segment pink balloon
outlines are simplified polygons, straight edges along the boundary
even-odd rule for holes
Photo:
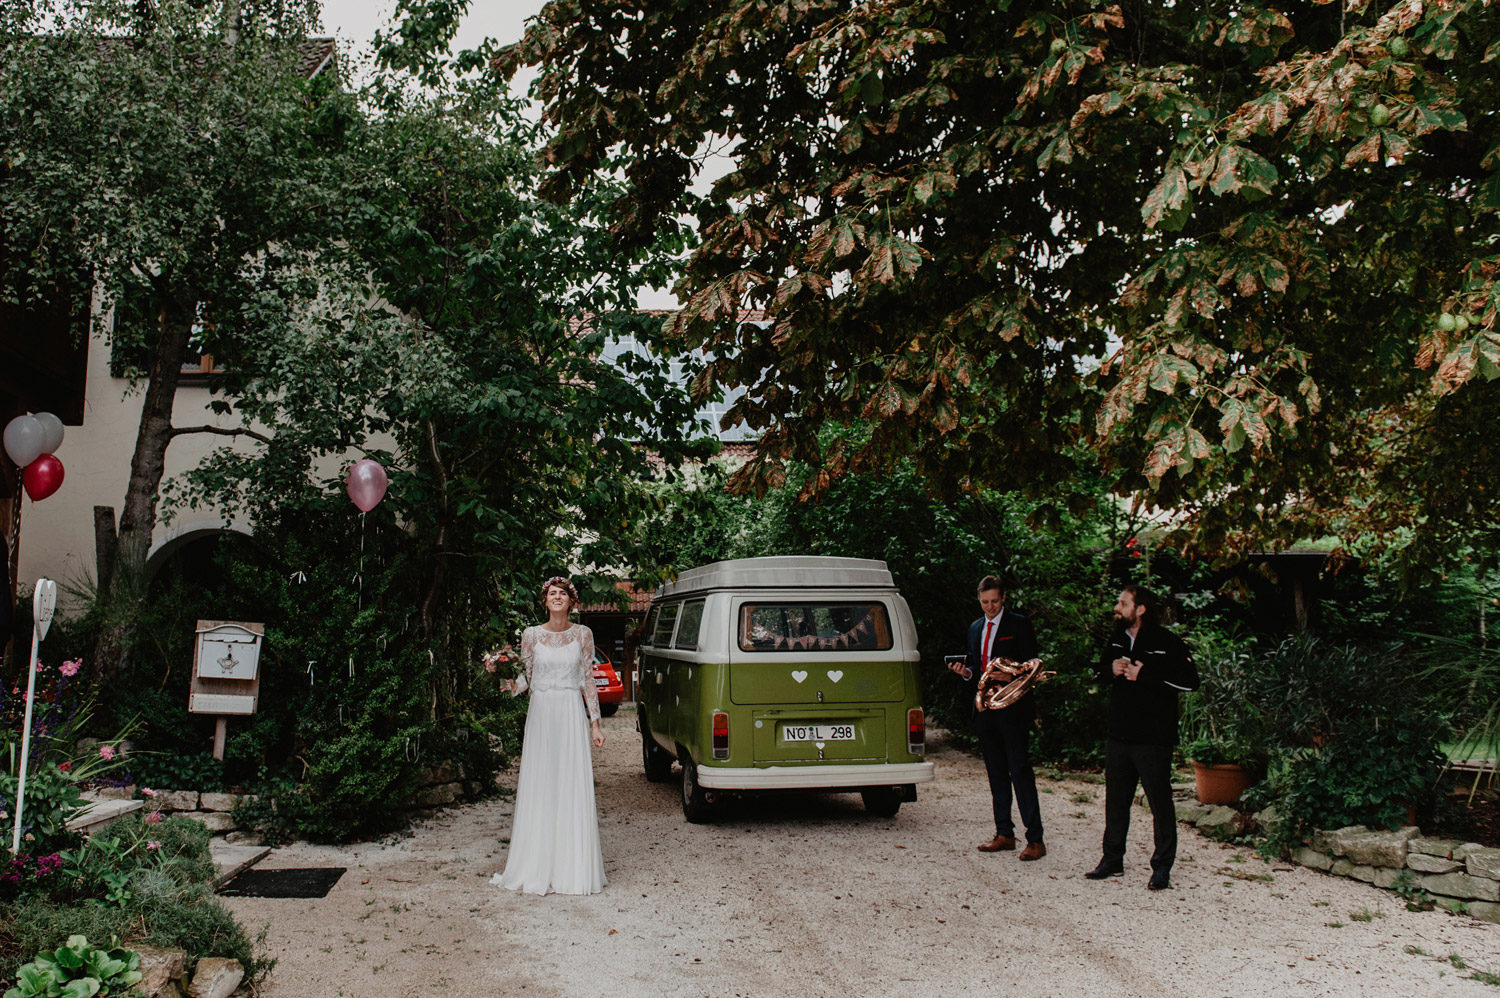
[[[60,488],[64,478],[64,468],[59,459],[49,454],[44,454],[33,461],[23,469],[22,479],[25,490],[34,502],[38,502],[52,495]]]
[[[388,485],[387,473],[379,463],[371,459],[362,459],[352,465],[346,478],[346,490],[352,502],[363,512],[368,512],[377,506],[382,500]]]

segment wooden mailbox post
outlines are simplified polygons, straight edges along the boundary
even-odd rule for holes
[[[197,624],[189,702],[189,712],[219,715],[216,719],[213,754],[216,759],[223,759],[228,715],[252,715],[257,709],[259,681],[259,655],[265,627],[260,623],[199,620]]]

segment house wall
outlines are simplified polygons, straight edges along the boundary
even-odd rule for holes
[[[65,584],[95,578],[94,506],[111,506],[118,517],[126,491],[143,399],[143,390],[110,375],[110,350],[107,338],[96,332],[90,336],[82,426],[69,426],[57,456],[64,466],[64,481],[58,492],[39,503],[24,498],[20,533],[18,583],[29,588],[40,575]],[[211,530],[236,529],[248,532],[244,525],[231,523],[215,510],[185,511],[170,523],[158,522],[153,533],[152,553],[164,554],[172,543]],[[225,444],[245,449],[254,442],[212,434],[188,434],[173,439],[166,452],[166,479],[196,466],[211,451]],[[238,420],[213,413],[208,407],[211,396],[207,387],[183,386],[175,395],[173,423],[179,426],[210,425],[232,427]]]

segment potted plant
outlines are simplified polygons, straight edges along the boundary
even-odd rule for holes
[[[1253,693],[1252,641],[1232,632],[1206,628],[1190,638],[1201,687],[1185,697],[1182,727],[1186,736],[1182,749],[1194,767],[1196,796],[1201,803],[1236,805],[1261,772],[1266,756],[1265,723]]]

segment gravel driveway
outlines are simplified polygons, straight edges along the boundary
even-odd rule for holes
[[[455,809],[391,841],[335,847],[300,844],[275,850],[259,867],[344,866],[349,870],[324,900],[224,899],[252,932],[268,928],[263,950],[280,961],[262,993],[273,998],[375,998],[440,995],[839,996],[987,995],[1148,996],[1479,995],[1500,998],[1500,989],[1469,977],[1476,971],[1500,974],[1500,927],[1440,912],[1408,912],[1395,894],[1283,864],[1267,865],[1247,850],[1220,846],[1184,828],[1172,891],[1147,892],[1150,816],[1136,810],[1125,878],[1095,884],[1081,877],[1097,861],[1103,814],[1103,786],[1079,781],[1041,781],[1049,856],[1023,865],[1014,853],[980,854],[973,846],[991,836],[982,762],[963,752],[936,744],[937,778],[893,819],[870,818],[854,795],[785,797],[732,803],[715,825],[689,826],[682,818],[675,785],[650,785],[643,779],[632,709],[604,722],[608,740],[595,769],[608,888],[593,897],[517,896],[486,883],[503,864],[511,807],[508,798]]]

